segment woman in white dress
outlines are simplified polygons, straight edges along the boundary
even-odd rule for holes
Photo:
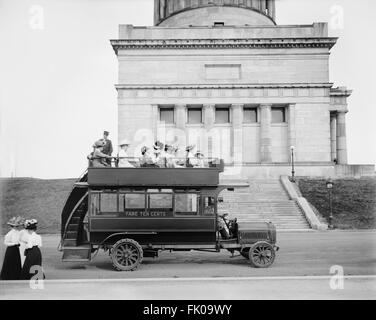
[[[18,229],[19,227],[19,219],[15,217],[11,218],[7,223],[12,229],[6,234],[4,239],[4,243],[7,248],[5,254],[2,269],[0,275],[0,280],[19,280],[21,273],[21,258],[19,250],[19,239],[20,233]]]
[[[186,147],[186,165],[184,166],[189,167],[193,167],[192,161],[195,157],[194,158],[193,150],[195,149],[195,145],[190,145]]]
[[[182,166],[183,165],[179,165],[178,160],[176,157],[175,152],[175,147],[171,145],[166,144],[165,147],[165,148],[166,168],[181,168]]]
[[[37,226],[38,220],[32,219],[30,220],[26,220],[25,225],[25,229],[28,231],[29,235],[26,246],[25,253],[26,258],[22,268],[21,275],[21,280],[30,280],[34,275],[40,273],[35,268],[39,266],[42,273],[42,255],[40,249],[42,246],[42,240],[41,236],[36,233]]]
[[[123,168],[133,168],[134,166],[129,162],[127,158],[128,158],[127,151],[130,145],[130,143],[128,140],[124,139],[124,140],[120,142],[119,147],[120,145],[120,149],[118,153],[118,167]]]
[[[195,158],[191,160],[193,167],[200,168],[204,168],[205,166],[204,158],[204,154],[199,151],[197,151],[195,155]]]

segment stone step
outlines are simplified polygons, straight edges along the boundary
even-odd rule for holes
[[[249,187],[245,188],[239,188],[232,191],[223,191],[220,195],[224,201],[218,204],[218,212],[228,212],[231,218],[236,218],[240,222],[251,222],[270,221],[274,223],[277,229],[310,229],[309,225],[300,208],[295,201],[290,199],[287,193],[279,180],[275,179],[269,179],[265,180],[248,180]]]

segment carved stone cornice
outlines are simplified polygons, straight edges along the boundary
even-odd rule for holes
[[[111,40],[111,44],[116,54],[117,54],[119,50],[164,49],[214,49],[249,48],[321,48],[332,48],[336,43],[338,38],[332,37],[326,37],[324,38],[258,38],[236,39],[127,39]]]
[[[192,84],[185,84],[177,85],[179,84],[155,85],[129,85],[119,84],[115,85],[116,90],[126,89],[124,90],[141,89],[260,89],[265,88],[269,89],[288,88],[332,88],[333,83],[296,83],[294,84],[200,84],[196,85]]]

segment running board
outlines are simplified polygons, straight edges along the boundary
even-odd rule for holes
[[[91,261],[91,247],[89,246],[80,246],[76,247],[62,247],[63,253],[62,261],[65,262],[86,262]]]

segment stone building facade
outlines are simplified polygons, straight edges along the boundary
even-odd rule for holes
[[[137,27],[130,25],[119,25],[119,39],[110,41],[119,60],[118,99],[119,140],[126,138],[133,141],[131,152],[138,157],[141,145],[150,145],[157,139],[183,146],[194,143],[207,157],[219,156],[225,159],[228,175],[247,177],[273,177],[291,173],[291,146],[294,146],[296,169],[298,175],[334,175],[339,167],[347,165],[346,123],[347,99],[352,93],[344,87],[334,88],[329,78],[329,61],[330,51],[338,39],[328,36],[328,25],[324,23],[314,23],[310,25],[277,25],[275,21],[276,12],[274,0],[155,0],[154,27]]]

